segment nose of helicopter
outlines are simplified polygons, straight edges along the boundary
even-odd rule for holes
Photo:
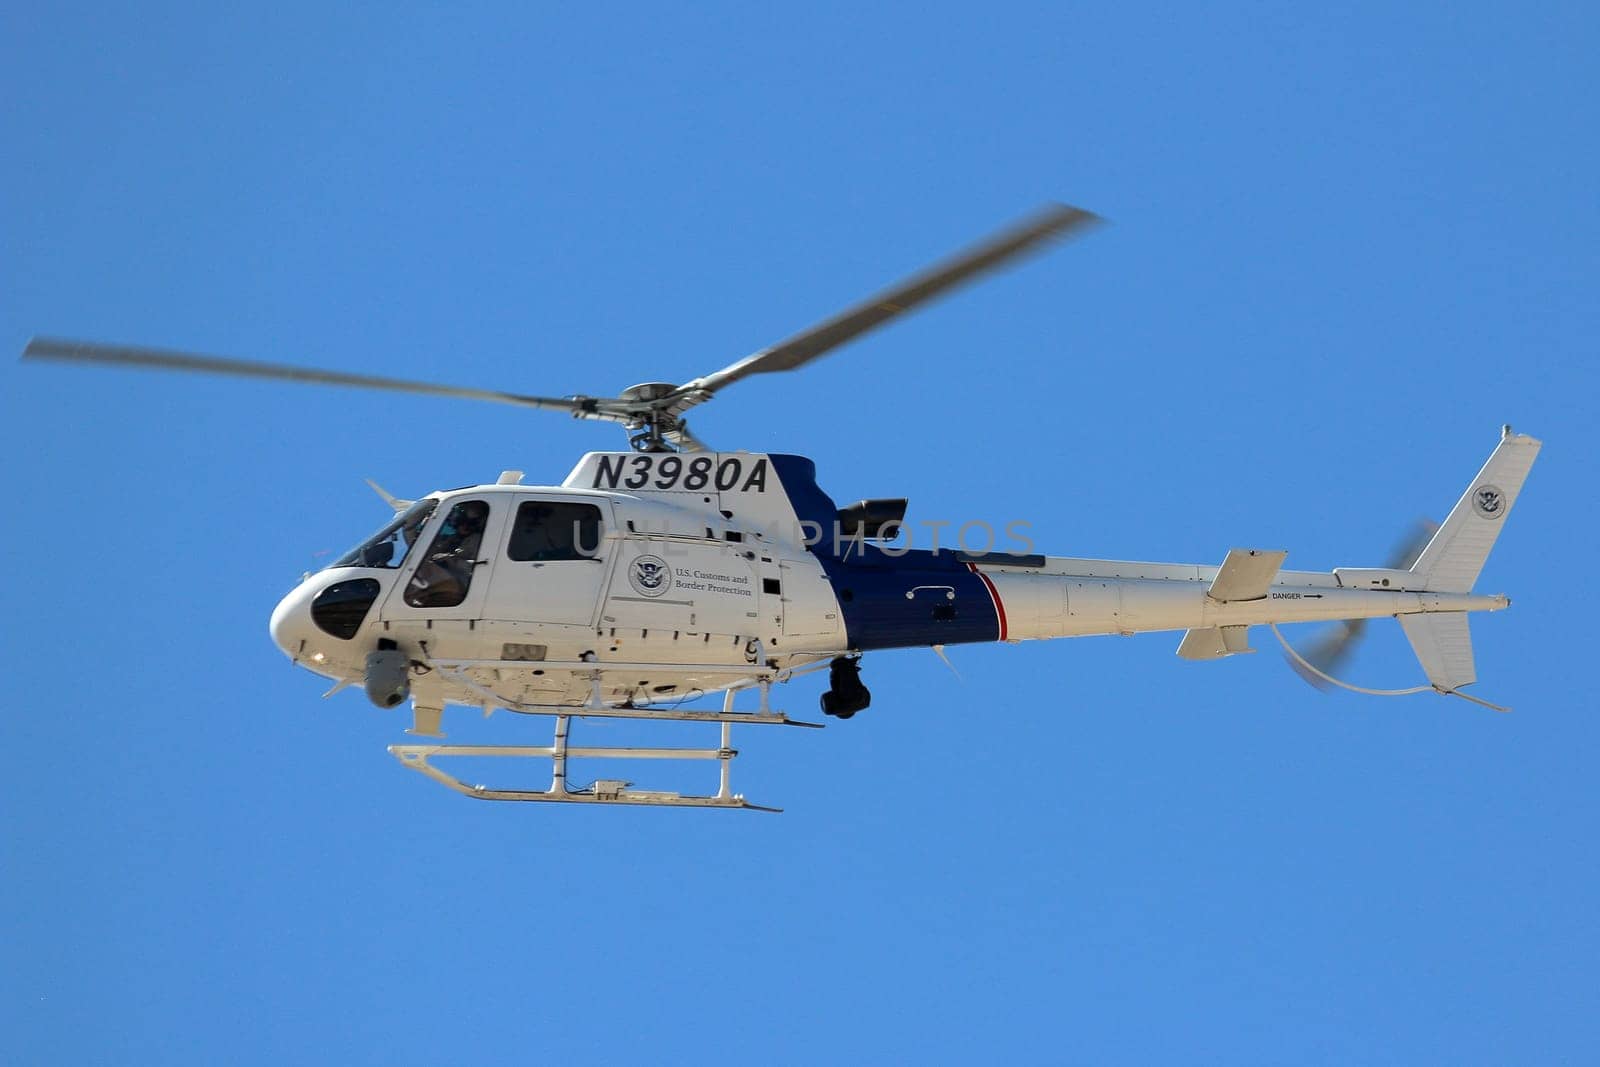
[[[269,619],[269,631],[273,641],[292,661],[316,673],[341,678],[344,671],[360,665],[368,649],[358,636],[384,591],[384,582],[369,572],[332,571],[309,576],[279,602]]]
[[[298,660],[317,634],[310,612],[310,605],[316,591],[313,587],[317,583],[306,579],[279,602],[271,614],[268,628],[273,641],[292,660]]]

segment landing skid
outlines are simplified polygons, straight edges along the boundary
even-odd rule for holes
[[[484,800],[530,802],[617,804],[644,806],[742,808],[777,813],[783,809],[754,804],[729,790],[728,767],[738,751],[730,749],[655,749],[572,747],[559,744],[546,747],[503,746],[397,745],[388,749],[401,763],[466,796]],[[573,758],[648,758],[686,760],[718,760],[722,765],[720,791],[714,795],[684,795],[676,792],[632,789],[633,783],[619,780],[598,780],[586,788],[567,789],[562,771],[557,771],[550,790],[493,789],[481,784],[469,784],[429,763],[430,757],[475,757],[549,758],[557,766]],[[567,724],[566,716],[558,721],[558,738]]]
[[[776,812],[782,809],[754,804],[731,790],[731,766],[739,751],[732,747],[732,728],[736,723],[800,726],[820,729],[820,724],[797,722],[768,707],[764,683],[760,711],[736,712],[733,708],[735,690],[727,691],[722,711],[666,709],[578,708],[553,708],[531,705],[517,708],[528,713],[551,715],[556,719],[553,743],[549,746],[395,745],[387,748],[402,764],[463,795],[482,800],[529,802],[618,804],[641,806],[729,808]],[[645,759],[718,762],[719,768],[718,790],[715,794],[687,795],[672,791],[633,789],[633,782],[602,778],[577,789],[568,784],[568,761],[576,759]],[[576,747],[567,743],[573,717],[643,718],[688,722],[715,722],[720,724],[720,745],[715,748],[619,747]],[[429,762],[435,757],[489,757],[551,760],[552,783],[547,790],[503,789],[465,782]]]

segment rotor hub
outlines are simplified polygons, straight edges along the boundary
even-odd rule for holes
[[[631,402],[654,402],[665,398],[677,391],[678,386],[672,383],[658,382],[650,382],[635,385],[623,391],[619,396],[620,400]]]

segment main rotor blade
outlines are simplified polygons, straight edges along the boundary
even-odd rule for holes
[[[588,398],[548,398],[291,366],[261,363],[165,350],[35,337],[25,348],[22,358],[219,374],[313,384],[344,386],[503,403],[524,407],[566,411],[580,417],[607,417],[609,412],[602,410],[604,403]]]
[[[725,368],[681,386],[671,410],[679,412],[702,401],[725,386],[751,375],[793,370],[988,271],[994,270],[1041,246],[1047,240],[1099,221],[1098,216],[1078,208],[1058,204],[1049,206],[1023,222],[1005,230],[939,264],[815,326]]]

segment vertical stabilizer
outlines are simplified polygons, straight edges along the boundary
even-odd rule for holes
[[[1440,613],[1399,615],[1398,619],[1430,683],[1437,689],[1449,692],[1476,681],[1475,665],[1467,612]]]
[[[1513,433],[1508,425],[1497,447],[1410,570],[1421,579],[1421,586],[1432,592],[1470,593],[1518,496],[1542,443],[1533,437]]]

